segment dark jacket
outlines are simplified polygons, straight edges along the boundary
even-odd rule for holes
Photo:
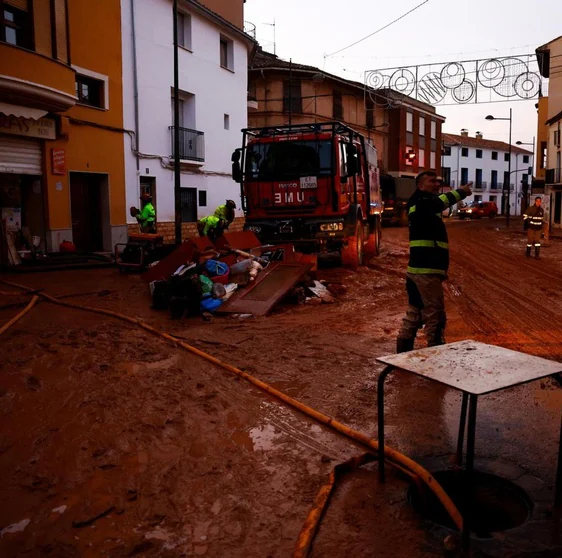
[[[448,237],[446,227],[443,221],[441,214],[445,209],[457,203],[467,196],[461,189],[437,195],[417,189],[408,202],[409,218],[410,256],[407,272],[417,274],[436,274],[446,276],[449,265]]]
[[[535,230],[542,230],[544,223],[544,208],[533,205],[528,207],[523,217],[526,223],[528,223],[528,228]]]

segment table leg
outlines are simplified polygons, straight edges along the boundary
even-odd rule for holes
[[[470,536],[473,514],[473,504],[474,500],[473,487],[473,476],[474,464],[475,442],[477,406],[477,396],[471,394],[469,401],[468,421],[467,442],[465,477],[464,511],[463,514],[463,524],[462,541],[464,549],[468,549],[470,545]]]
[[[468,401],[468,394],[463,391],[462,396],[461,411],[460,416],[459,431],[458,436],[456,458],[456,465],[461,468],[462,465],[462,461],[464,441],[464,436],[465,432],[467,411]]]
[[[385,483],[385,456],[384,445],[385,441],[384,422],[384,382],[389,373],[394,369],[392,366],[387,366],[382,372],[378,379],[377,395],[378,427],[379,458],[379,478],[381,483]]]
[[[554,508],[558,511],[562,511],[562,420],[561,418],[560,440],[559,444],[557,472],[556,476],[555,493]]]

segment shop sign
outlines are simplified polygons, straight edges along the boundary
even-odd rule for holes
[[[8,115],[0,114],[0,133],[4,133],[21,136],[52,140],[56,139],[56,125],[55,120],[48,118],[41,118],[37,120],[29,119],[22,117],[17,117],[13,115]]]
[[[52,161],[52,173],[55,175],[66,175],[65,153],[65,149],[56,148],[51,149]]]

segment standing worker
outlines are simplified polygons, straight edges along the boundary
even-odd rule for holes
[[[142,211],[134,207],[130,207],[130,215],[136,218],[141,228],[141,232],[147,234],[152,234],[156,233],[155,224],[155,210],[152,201],[152,196],[146,192],[141,195],[140,199],[142,203]]]
[[[535,249],[535,258],[540,260],[541,237],[545,221],[544,218],[544,209],[541,207],[542,201],[541,197],[536,197],[534,205],[527,208],[526,212],[523,216],[524,220],[524,226],[527,231],[527,238],[526,257],[530,257],[533,244]]]
[[[225,221],[226,224],[225,229],[228,229],[235,217],[235,213],[236,205],[233,200],[226,200],[225,204],[218,206],[214,213],[214,216]]]
[[[410,254],[406,277],[406,287],[409,305],[397,338],[397,354],[413,350],[417,331],[424,325],[428,347],[444,344],[444,332],[446,324],[446,317],[442,282],[446,279],[449,262],[448,235],[441,214],[445,209],[459,202],[471,194],[471,183],[462,186],[457,190],[439,195],[440,184],[434,171],[426,171],[419,174],[416,178],[417,189],[408,202]]]

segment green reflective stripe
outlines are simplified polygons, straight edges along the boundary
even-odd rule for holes
[[[446,271],[438,269],[424,268],[417,268],[408,266],[407,268],[407,272],[409,273],[416,274],[434,274],[446,276]]]
[[[412,206],[411,208],[410,206],[409,213],[410,214],[411,214],[415,212],[416,210],[416,206]]]
[[[448,243],[439,241],[427,240],[415,240],[410,242],[410,247],[438,247],[448,249],[449,247]]]
[[[447,206],[450,205],[450,202],[448,197],[447,194],[443,194],[439,196],[439,199],[444,202]]]
[[[461,194],[456,190],[454,190],[451,192],[457,200],[458,201],[460,201],[462,199]]]

